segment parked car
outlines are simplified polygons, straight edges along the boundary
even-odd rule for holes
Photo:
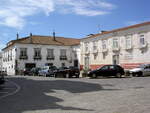
[[[68,73],[69,71],[69,78],[74,77],[79,78],[80,73],[80,69],[78,67],[70,66],[69,69]]]
[[[64,77],[64,78],[68,77],[68,73],[69,69],[68,67],[61,67],[57,69],[54,73],[55,73],[55,77]]]
[[[23,75],[26,76],[24,75],[29,75],[31,70],[30,68],[26,68],[23,70]]]
[[[55,73],[55,77],[60,77],[69,78],[74,77],[79,78],[80,73],[80,69],[78,67],[70,66],[69,68],[67,67],[60,67]]]
[[[39,74],[39,71],[42,69],[38,67],[34,68],[32,68],[29,73],[29,75],[35,76]]]
[[[40,69],[38,73],[39,76],[46,76],[46,77],[50,76],[54,76],[54,72],[58,69],[57,68],[56,66],[45,66],[45,67]]]
[[[0,72],[0,85],[5,83],[5,81],[3,73]]]
[[[130,75],[135,76],[146,76],[150,75],[150,64],[143,64],[133,69],[129,70]]]
[[[117,65],[104,65],[104,66],[95,70],[89,71],[88,74],[89,77],[95,78],[99,76],[103,76],[107,77],[111,76],[122,77],[123,74],[124,76],[124,72],[125,73],[123,68],[121,66]]]

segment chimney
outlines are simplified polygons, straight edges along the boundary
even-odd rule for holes
[[[32,33],[30,33],[29,40],[30,38],[30,43],[32,43]]]
[[[56,41],[55,32],[53,32],[53,40]]]
[[[94,36],[94,34],[89,34],[86,36],[91,37],[89,36]]]
[[[108,32],[105,30],[101,30],[100,34],[101,33]]]
[[[19,34],[17,32],[16,37],[18,41],[19,38]]]

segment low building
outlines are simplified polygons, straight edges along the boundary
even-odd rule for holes
[[[7,73],[9,75],[13,75],[22,72],[25,68],[42,67],[46,65],[55,65],[56,67],[67,66],[80,66],[79,60],[80,54],[80,40],[78,39],[66,38],[62,37],[48,36],[42,36],[34,35],[30,34],[30,36],[23,38],[18,38],[19,36],[17,35],[17,39],[15,40],[13,40],[7,43],[7,46],[3,49],[2,50],[2,56],[3,68]]]
[[[90,68],[93,69],[100,67],[107,64],[118,64],[122,66],[126,69],[130,69],[135,67],[141,64],[146,63],[150,63],[150,22],[147,22],[143,23],[126,27],[109,31],[104,31],[100,33],[91,35],[87,37],[82,39],[80,43],[81,47],[81,68],[88,69]]]

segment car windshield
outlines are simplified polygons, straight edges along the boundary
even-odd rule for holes
[[[78,67],[70,66],[69,69],[78,69]]]
[[[108,68],[108,66],[104,66],[98,69],[104,70],[107,70]]]
[[[66,67],[60,67],[59,69],[61,70],[65,69],[69,69]]]
[[[56,66],[52,66],[50,67],[49,68],[49,69],[54,70],[58,69],[57,68]]]

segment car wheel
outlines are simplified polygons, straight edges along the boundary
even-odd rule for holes
[[[79,78],[79,75],[76,75],[76,78]]]
[[[120,78],[122,77],[121,73],[117,73],[116,75],[119,79]]]
[[[139,72],[138,75],[139,77],[143,77],[143,73],[141,72]]]
[[[92,78],[97,78],[97,76],[94,72],[94,74],[92,74]]]

